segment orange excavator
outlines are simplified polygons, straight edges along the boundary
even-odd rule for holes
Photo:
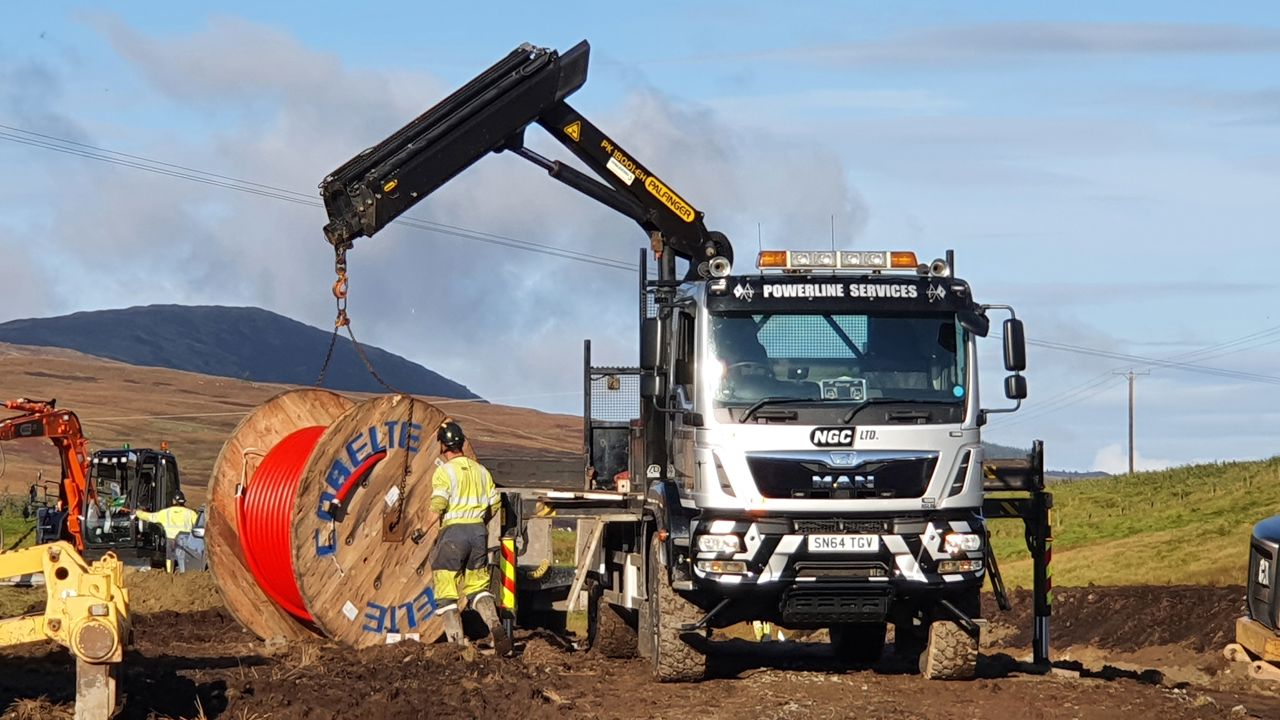
[[[85,547],[81,511],[94,492],[88,480],[90,460],[79,419],[73,411],[56,409],[56,400],[34,401],[25,398],[3,402],[2,407],[22,414],[0,420],[0,441],[47,438],[58,448],[62,465],[57,508],[66,518],[54,541],[18,549],[0,551],[0,578],[42,574],[46,592],[45,609],[19,617],[0,618],[0,648],[47,639],[65,646],[75,658],[77,673],[75,719],[80,720],[108,720],[116,713],[118,668],[132,635],[123,565],[111,551],[90,565],[81,555]]]
[[[23,414],[0,420],[0,442],[4,441],[45,437],[55,445],[60,455],[62,470],[58,496],[59,510],[65,513],[65,527],[61,536],[73,543],[77,551],[84,552],[84,537],[79,508],[84,507],[86,495],[92,492],[88,479],[90,464],[86,441],[78,416],[70,410],[56,408],[56,400],[38,401],[21,398],[3,402],[3,407]]]

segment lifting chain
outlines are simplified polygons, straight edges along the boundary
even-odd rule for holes
[[[409,401],[408,422],[403,435],[407,441],[413,421],[414,400],[412,396],[393,387],[380,376],[369,359],[365,350],[355,337],[352,330],[347,308],[349,281],[347,270],[346,252],[349,246],[335,245],[335,262],[334,266],[336,278],[331,288],[336,304],[336,316],[326,356],[315,385],[322,386],[333,357],[339,333],[343,328],[350,339],[353,348],[368,372],[380,386],[390,393],[406,396]],[[402,476],[398,485],[399,494],[394,509],[384,515],[383,536],[384,541],[403,542],[407,525],[403,520],[408,480],[411,473],[411,454],[406,446]]]
[[[347,310],[348,281],[346,254],[347,247],[335,246],[335,269],[336,279],[332,286],[332,290],[336,303],[336,316],[328,350],[315,386],[322,385],[333,356],[339,331],[345,329],[355,351],[368,372],[380,386],[392,394],[404,394],[385,381],[378,373],[369,359],[363,347],[354,336]]]
[[[332,359],[340,329],[345,327],[349,328],[349,318],[347,314],[347,293],[348,287],[346,253],[346,248],[339,246],[335,246],[335,273],[337,277],[331,288],[336,302],[336,317],[327,352],[315,384],[317,387],[322,386]]]

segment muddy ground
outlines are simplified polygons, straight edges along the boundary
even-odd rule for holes
[[[318,642],[271,648],[244,631],[222,609],[147,612],[136,616],[136,643],[123,669],[123,718],[225,718],[239,720],[342,718],[633,718],[886,718],[1200,719],[1234,717],[1280,718],[1280,693],[1247,677],[1244,666],[1230,664],[1219,654],[1241,609],[1242,588],[1059,588],[1054,622],[1056,673],[1037,676],[1021,663],[1028,653],[1029,597],[1015,594],[1015,610],[993,618],[976,681],[949,683],[924,681],[891,652],[874,667],[836,666],[820,632],[802,641],[763,643],[729,639],[715,644],[712,679],[695,685],[656,685],[641,660],[608,660],[593,653],[573,651],[563,638],[545,633],[522,633],[522,655],[509,660],[444,645],[422,646],[413,642],[356,652]],[[70,718],[73,666],[66,653],[46,644],[10,649],[0,661],[0,705],[6,718]]]

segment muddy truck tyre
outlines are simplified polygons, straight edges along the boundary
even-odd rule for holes
[[[652,642],[652,659],[653,677],[660,682],[692,682],[701,680],[706,676],[707,660],[705,653],[687,643],[685,637],[693,638],[699,635],[699,631],[685,633],[680,630],[681,625],[699,622],[704,613],[700,609],[680,596],[671,586],[667,571],[660,561],[661,541],[654,535],[650,544],[648,560],[648,597]]]
[[[925,678],[935,680],[962,680],[975,677],[978,654],[978,640],[972,637],[956,622],[945,620],[939,620],[932,623],[929,628],[927,646],[920,660],[920,671]]]
[[[840,660],[857,664],[871,664],[877,662],[882,656],[885,644],[887,624],[882,622],[879,623],[861,623],[832,625],[829,630],[833,652]]]
[[[590,591],[588,607],[588,634],[590,650],[601,654],[609,658],[621,659],[632,658],[637,655],[637,630],[625,616],[627,611],[603,600],[600,584],[593,583]]]

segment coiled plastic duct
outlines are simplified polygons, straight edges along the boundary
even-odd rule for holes
[[[241,494],[238,502],[241,549],[252,573],[263,591],[282,608],[301,621],[312,624],[313,620],[301,597],[292,560],[292,519],[295,500],[302,473],[318,441],[327,428],[323,426],[313,426],[298,430],[285,437],[269,451],[253,474],[251,481]]]

